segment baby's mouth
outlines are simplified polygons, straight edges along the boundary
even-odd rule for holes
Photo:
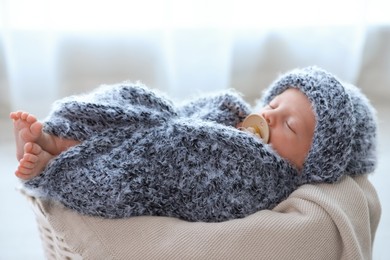
[[[261,115],[257,114],[249,114],[244,120],[240,129],[247,131],[255,135],[260,138],[265,142],[263,143],[268,143],[269,139],[269,129],[268,125],[266,121]]]

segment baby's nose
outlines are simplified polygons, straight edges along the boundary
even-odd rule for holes
[[[268,125],[269,126],[273,126],[273,125],[275,122],[275,117],[274,113],[270,110],[266,110],[261,113],[261,115],[265,120]]]

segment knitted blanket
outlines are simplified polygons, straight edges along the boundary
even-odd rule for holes
[[[169,216],[191,221],[223,221],[234,218],[240,218],[261,210],[272,208],[291,194],[299,185],[297,180],[298,172],[285,160],[280,157],[271,147],[252,135],[236,129],[235,125],[247,116],[250,111],[249,107],[236,92],[230,91],[196,99],[179,105],[175,104],[162,94],[139,85],[124,84],[113,86],[103,86],[89,94],[69,97],[56,102],[49,116],[44,123],[44,131],[61,137],[79,140],[80,144],[69,149],[51,161],[42,174],[31,180],[25,182],[25,186],[34,191],[36,195],[57,201],[72,209],[84,214],[109,218],[119,218],[144,215]]]

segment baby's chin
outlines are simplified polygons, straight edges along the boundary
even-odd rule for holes
[[[304,162],[300,163],[291,159],[280,155],[276,149],[272,146],[272,142],[269,143],[264,145],[266,146],[264,147],[268,147],[270,151],[272,151],[275,156],[280,158],[282,160],[286,162],[299,173],[302,171],[304,164]]]

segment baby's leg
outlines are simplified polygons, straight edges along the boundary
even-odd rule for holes
[[[44,150],[49,153],[53,155],[57,155],[62,152],[73,146],[78,144],[80,142],[73,140],[69,139],[65,139],[45,133],[42,130],[43,126],[41,122],[38,121],[36,117],[26,112],[17,111],[19,112],[11,112],[10,117],[14,122],[14,130],[16,142],[17,150],[17,159],[19,160],[23,157],[24,151],[24,145],[28,142],[32,142],[38,144]]]
[[[18,167],[15,173],[17,177],[24,180],[28,180],[33,178],[41,173],[48,163],[54,156],[43,150],[39,145],[35,143],[27,142],[24,146],[24,156],[20,159]]]
[[[42,123],[38,122],[36,117],[26,112],[19,111],[17,112],[13,112],[10,114],[10,118],[13,119],[14,128],[14,132],[16,144],[17,152],[17,157],[18,161],[23,158],[24,151],[24,147],[27,142],[35,142],[39,139],[42,134]]]

